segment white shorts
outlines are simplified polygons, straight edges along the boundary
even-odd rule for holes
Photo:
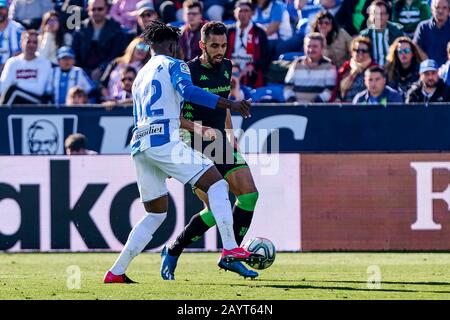
[[[191,148],[181,141],[172,141],[161,146],[155,147],[151,147],[142,152],[139,152],[133,156],[137,175],[137,182],[141,200],[143,202],[154,200],[168,194],[166,183],[167,176],[171,176],[184,184],[190,183],[193,186],[205,172],[215,164],[212,161],[199,152]]]

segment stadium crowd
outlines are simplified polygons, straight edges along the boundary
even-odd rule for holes
[[[199,55],[200,30],[206,21],[221,20],[229,27],[227,57],[233,61],[231,96],[235,99],[251,98],[259,102],[340,103],[358,103],[381,104],[400,102],[450,102],[450,35],[449,0],[238,0],[194,0],[180,1],[158,0],[0,0],[0,103],[5,105],[24,104],[48,104],[65,105],[102,104],[107,108],[131,103],[131,87],[137,73],[150,58],[149,45],[139,37],[150,21],[158,19],[181,28],[179,57],[187,61]]]

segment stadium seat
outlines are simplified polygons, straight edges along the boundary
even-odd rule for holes
[[[288,52],[281,54],[278,59],[279,60],[292,61],[296,59],[298,57],[304,56],[304,53],[302,52]]]
[[[278,84],[272,84],[274,85],[270,85],[258,88],[253,90],[251,95],[253,102],[285,102],[284,93],[284,85]]]

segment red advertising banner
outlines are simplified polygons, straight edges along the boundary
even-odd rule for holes
[[[322,250],[450,250],[450,154],[374,154],[370,154],[310,154],[301,156],[301,221],[302,251]]]

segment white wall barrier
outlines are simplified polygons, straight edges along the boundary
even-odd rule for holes
[[[138,221],[144,212],[143,206],[139,201],[134,167],[130,156],[122,155],[97,156],[8,156],[0,157],[0,251],[16,252],[32,250],[37,251],[57,251],[61,250],[74,251],[120,251],[132,226]],[[246,158],[251,167],[260,195],[252,225],[246,238],[254,236],[262,236],[271,239],[279,250],[301,250],[300,219],[300,155],[295,154],[275,155],[247,155]],[[167,242],[173,241],[186,224],[185,212],[192,204],[192,196],[187,203],[185,188],[173,179],[169,179],[170,205],[168,218],[147,248],[151,250],[158,250]],[[216,250],[218,232],[213,228],[206,234],[202,250]]]

